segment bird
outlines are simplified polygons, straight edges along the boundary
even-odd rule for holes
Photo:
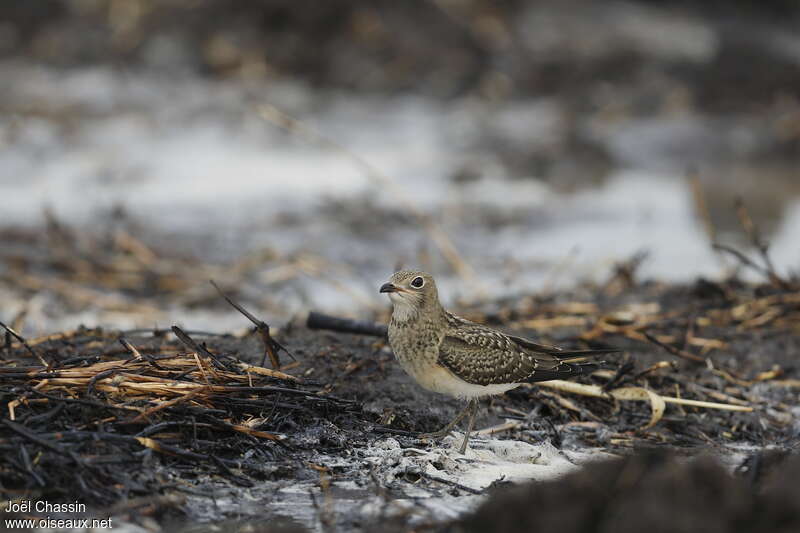
[[[603,365],[603,361],[589,361],[597,356],[620,351],[615,349],[585,350],[564,350],[558,347],[540,344],[524,338],[508,334],[458,316],[446,310],[441,304],[434,278],[426,272],[401,269],[379,288],[379,292],[387,294],[393,306],[388,332],[389,345],[401,367],[422,387],[431,391],[467,400],[467,406],[449,423],[439,431],[419,435],[425,438],[440,438],[448,435],[463,418],[468,416],[467,429],[459,451],[463,455],[466,451],[470,435],[473,429],[480,398],[504,393],[523,384],[572,377],[593,372]]]

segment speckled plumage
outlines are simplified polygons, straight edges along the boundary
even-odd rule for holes
[[[571,377],[597,369],[598,363],[584,363],[592,356],[614,350],[564,351],[556,347],[538,344],[523,338],[512,336],[454,315],[441,306],[434,280],[428,273],[415,271],[399,271],[380,290],[388,293],[394,307],[388,330],[389,342],[398,361],[405,371],[426,389],[472,400],[484,396],[503,393],[524,383]]]
[[[495,385],[519,385],[523,383],[568,377],[582,373],[586,365],[577,364],[588,354],[603,353],[589,351],[565,352],[556,347],[538,344],[523,338],[512,336],[454,315],[441,307],[433,278],[429,274],[413,271],[401,271],[392,276],[390,283],[404,290],[411,289],[409,281],[421,276],[426,282],[420,290],[393,298],[394,308],[388,331],[390,344],[401,366],[419,381],[421,374],[438,368],[446,370],[465,384],[465,390],[477,390],[466,385],[488,386]],[[486,395],[492,394],[498,388],[486,388]],[[468,397],[475,394],[453,394]]]

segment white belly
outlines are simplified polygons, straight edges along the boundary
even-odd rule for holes
[[[468,383],[456,376],[446,368],[432,365],[427,368],[422,368],[410,365],[402,365],[408,374],[412,377],[423,387],[431,391],[466,399],[501,394],[518,386],[521,384],[505,384],[479,385]]]

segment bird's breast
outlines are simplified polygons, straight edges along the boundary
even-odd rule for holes
[[[399,363],[408,373],[417,372],[434,365],[438,358],[438,348],[442,337],[432,328],[427,327],[423,324],[397,323],[394,319],[388,328],[389,343]]]
[[[390,345],[401,367],[422,387],[431,391],[461,398],[472,398],[490,395],[499,394],[519,385],[517,384],[489,385],[485,386],[468,383],[456,376],[438,362],[439,347],[444,334],[435,328],[417,327],[404,327],[390,324],[388,334]]]

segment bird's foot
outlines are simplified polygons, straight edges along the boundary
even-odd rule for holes
[[[468,445],[469,439],[469,434],[465,434],[462,444],[459,451],[459,454],[464,455],[466,451]]]
[[[456,416],[456,418],[440,430],[432,433],[424,433],[417,435],[421,439],[440,439],[450,434],[455,427],[465,416],[469,415],[468,427],[463,440],[459,453],[463,455],[467,449],[470,434],[474,426],[475,417],[478,406],[477,400],[471,399],[465,409]]]
[[[422,439],[440,439],[450,434],[457,425],[470,411],[472,405],[471,403],[462,411],[449,423],[441,429],[437,431],[429,433],[421,433],[418,437]]]

